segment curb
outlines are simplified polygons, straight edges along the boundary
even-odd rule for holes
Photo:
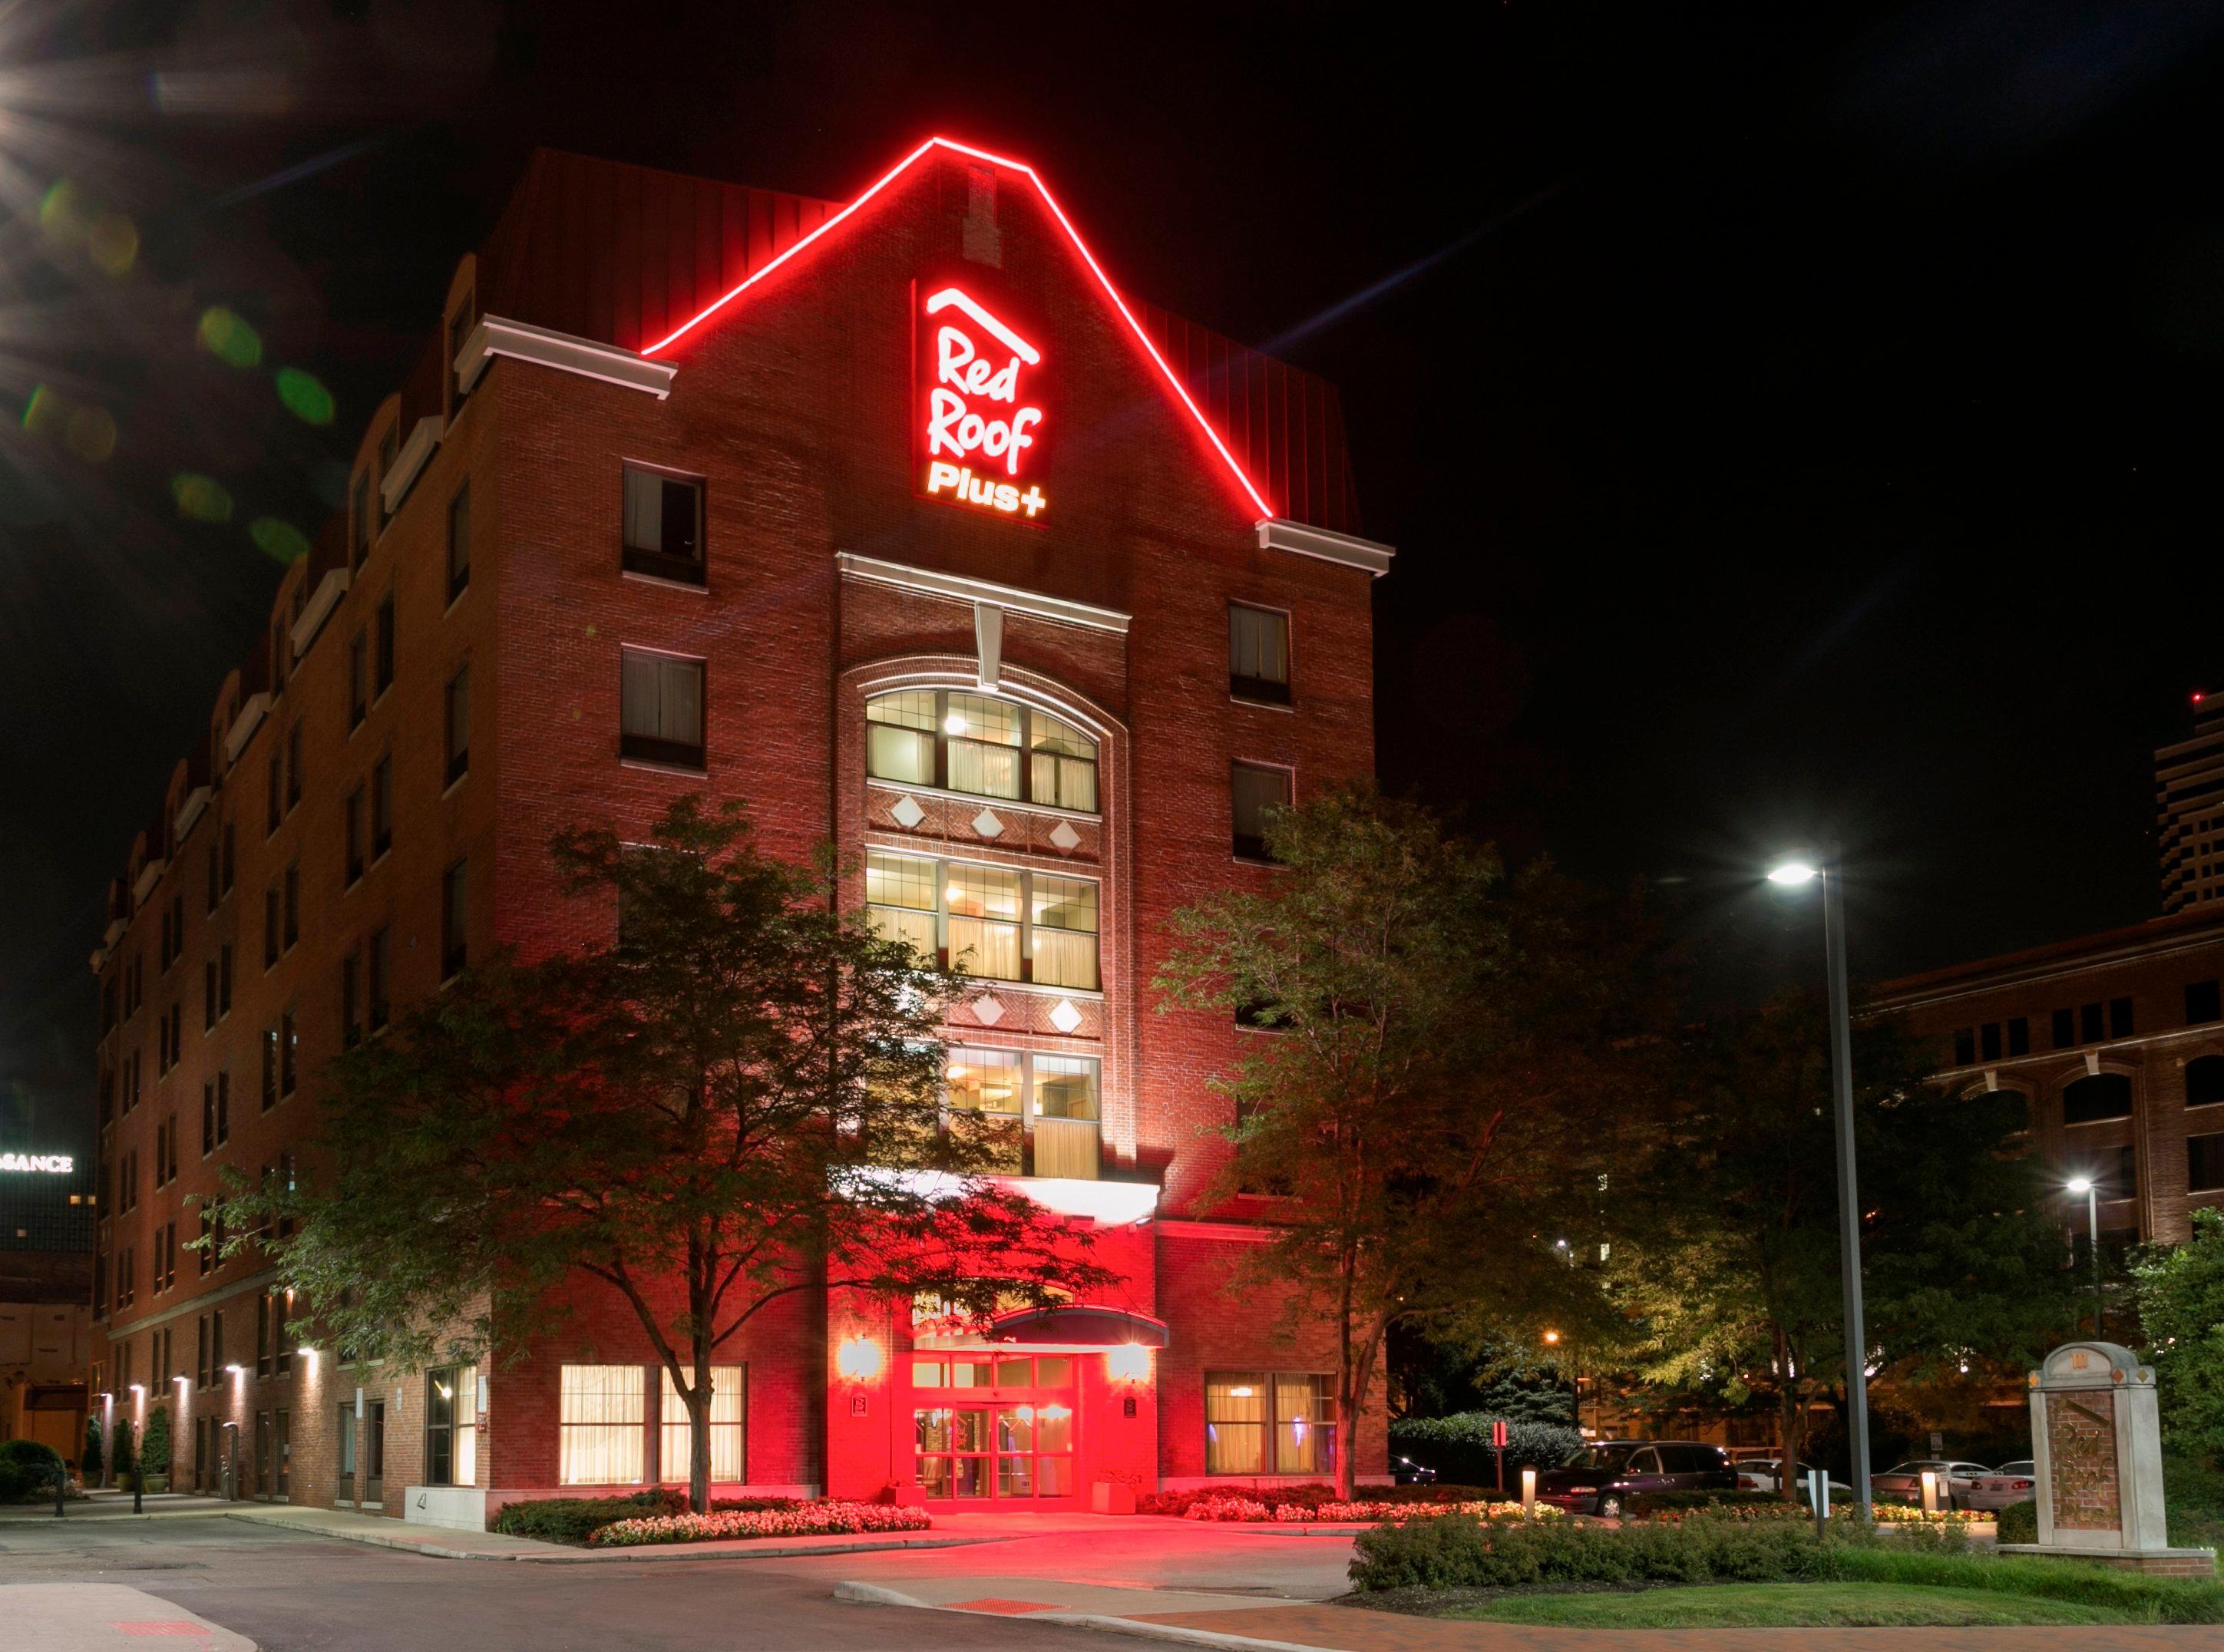
[[[1004,1621],[1047,1622],[1181,1644],[1221,1649],[1225,1652],[1324,1652],[1317,1643],[1299,1643],[1144,1621],[1098,1613],[1046,1611]],[[831,1594],[836,1600],[983,1616],[989,1614],[964,1612],[959,1608],[934,1605],[882,1586],[860,1582],[843,1582],[836,1584]]]
[[[748,1548],[705,1549],[698,1545],[660,1545],[589,1552],[551,1544],[532,1550],[491,1552],[452,1548],[430,1540],[381,1533],[322,1529],[261,1512],[227,1511],[230,1517],[309,1537],[345,1542],[448,1560],[565,1565],[762,1560],[962,1547],[1005,1541],[1002,1537],[957,1535],[890,1540],[865,1539],[853,1543],[811,1547],[791,1544],[770,1544]]]

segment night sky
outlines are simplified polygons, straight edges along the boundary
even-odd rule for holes
[[[1703,1001],[1820,976],[1812,905],[1756,893],[1751,874],[1780,843],[1843,836],[1856,975],[1874,979],[2155,915],[2151,748],[2185,732],[2188,693],[2221,685],[2215,408],[2224,354],[2224,8],[2158,3],[1712,8],[1491,3],[1448,33],[1448,7],[591,6],[34,3],[0,22],[0,400],[37,415],[0,428],[0,1078],[49,1109],[87,1107],[103,891],[265,618],[279,571],[253,525],[317,528],[365,419],[421,348],[457,256],[481,236],[535,143],[843,199],[930,130],[1019,154],[1042,169],[1125,289],[1331,377],[1343,387],[1367,531],[1400,550],[1377,595],[1381,771],[1506,846],[1604,880],[1648,879],[1692,955]],[[254,328],[261,359],[228,366],[198,336],[212,305]],[[315,428],[281,404],[280,367],[328,386],[338,415]],[[175,478],[217,482],[230,514],[190,520]]]

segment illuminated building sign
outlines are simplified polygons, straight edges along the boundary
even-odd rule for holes
[[[1045,413],[1031,373],[1043,360],[1037,347],[960,287],[938,287],[925,298],[919,317],[920,375],[925,389],[919,444],[925,495],[1032,520],[1038,519],[1049,502],[1033,478],[1039,472]]]
[[[48,1173],[66,1175],[73,1172],[73,1158],[69,1155],[0,1152],[0,1173]]]

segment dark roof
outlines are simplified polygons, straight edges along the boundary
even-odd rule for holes
[[[2109,954],[2132,953],[2203,937],[2203,931],[2215,931],[2215,940],[2224,943],[2224,911],[2189,911],[2139,924],[1952,965],[1939,969],[1877,983],[1868,994],[1873,1006],[1891,999],[1919,997],[1945,988],[1968,986],[1993,975],[2007,976],[2019,971],[2091,957],[2097,962]]]

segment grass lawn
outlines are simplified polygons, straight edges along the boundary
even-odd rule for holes
[[[1626,1592],[1511,1595],[1445,1614],[1462,1618],[1554,1626],[1627,1629],[1646,1628],[2071,1624],[2114,1624],[2141,1621],[2129,1613],[2102,1606],[2002,1594],[1995,1591],[1867,1583],[1779,1583],[1665,1587]]]

